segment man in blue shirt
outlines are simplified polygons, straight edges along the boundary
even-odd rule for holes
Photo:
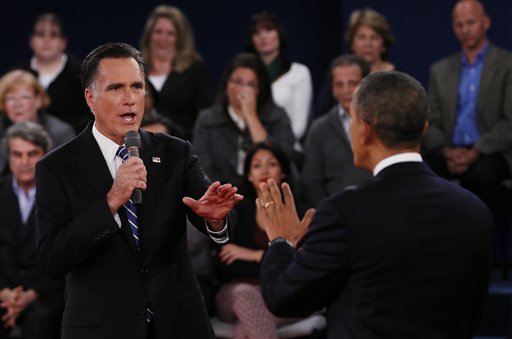
[[[5,145],[7,149],[10,170],[12,174],[0,179],[0,200],[2,204],[0,211],[0,313],[2,320],[0,327],[0,338],[7,338],[11,328],[21,329],[22,338],[42,339],[59,337],[59,330],[63,307],[64,281],[50,279],[39,264],[36,256],[35,225],[35,172],[36,162],[41,159],[51,147],[50,137],[43,127],[33,122],[25,121],[11,126],[6,132]]]
[[[510,176],[512,157],[512,54],[493,45],[487,38],[490,21],[481,2],[474,0],[457,1],[452,14],[454,32],[462,47],[462,52],[448,57],[434,64],[431,69],[429,96],[430,107],[429,122],[430,126],[424,138],[425,160],[441,176],[452,179],[458,179],[462,185],[475,193],[488,204],[495,214],[498,207],[500,182]]]

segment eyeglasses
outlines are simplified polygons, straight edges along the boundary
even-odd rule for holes
[[[241,79],[235,78],[234,79],[230,79],[229,82],[239,87],[249,87],[256,90],[258,89],[258,84],[254,82],[252,82],[244,83]]]
[[[20,103],[25,104],[29,102],[34,99],[35,96],[33,95],[25,94],[23,95],[16,96],[12,95],[7,95],[5,98],[5,104],[7,105],[11,105],[19,102]]]
[[[33,35],[34,37],[43,38],[47,37],[53,39],[60,38],[61,36],[61,34],[59,32],[55,31],[37,31],[33,33]]]

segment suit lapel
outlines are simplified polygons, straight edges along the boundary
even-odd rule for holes
[[[449,64],[449,69],[445,73],[444,80],[447,98],[447,108],[449,113],[447,116],[449,120],[449,126],[454,126],[455,122],[458,105],[458,92],[461,74],[461,54],[456,54],[458,55],[453,56]]]
[[[80,149],[85,156],[76,155],[77,166],[82,172],[85,181],[89,183],[95,190],[98,196],[105,196],[112,186],[113,180],[107,165],[95,138],[92,133],[92,122],[79,136],[79,144],[77,149]],[[122,222],[121,232],[132,250],[136,253],[138,253],[138,251],[125,214],[124,208],[119,208],[118,213]]]
[[[148,232],[151,224],[150,222],[152,207],[155,203],[156,193],[161,185],[161,181],[165,178],[165,173],[158,173],[164,168],[168,168],[164,163],[170,159],[165,159],[157,146],[157,141],[152,136],[152,135],[143,131],[139,131],[141,136],[142,146],[140,152],[140,156],[146,168],[147,174],[147,187],[142,193],[142,204],[138,206],[139,230],[141,237],[142,246],[144,246],[144,234]]]
[[[331,123],[330,124],[335,131],[335,132],[339,137],[342,143],[350,148],[350,144],[349,139],[347,135],[343,126],[343,124],[339,116],[338,108],[337,104],[328,114],[329,114],[328,119],[329,119]]]
[[[483,111],[483,106],[486,101],[486,97],[491,86],[491,82],[494,77],[494,74],[497,70],[498,62],[496,62],[496,52],[492,45],[491,45],[484,59],[479,86],[479,90],[477,100],[477,116],[480,118]]]

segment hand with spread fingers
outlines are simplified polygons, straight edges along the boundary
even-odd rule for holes
[[[306,233],[314,215],[314,209],[309,209],[302,220],[300,220],[297,213],[293,196],[290,187],[287,183],[282,183],[282,187],[284,202],[279,188],[273,179],[269,179],[266,183],[260,183],[258,189],[258,198],[256,199],[257,209],[257,213],[256,217],[259,225],[261,225],[265,228],[269,241],[278,237],[284,237],[296,246]]]
[[[237,193],[237,187],[235,187],[230,184],[225,184],[221,185],[219,181],[212,183],[208,189],[200,199],[198,200],[188,197],[183,197],[183,202],[189,207],[198,215],[208,220],[211,225],[216,226],[218,225],[214,221],[224,220],[225,218],[237,202],[242,200],[243,196]],[[219,226],[224,226],[223,222]]]

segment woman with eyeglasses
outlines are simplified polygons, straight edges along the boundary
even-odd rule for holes
[[[236,56],[229,65],[222,81],[217,104],[201,112],[194,128],[193,141],[194,147],[204,170],[210,179],[225,182],[229,182],[237,186],[242,182],[243,174],[243,165],[247,151],[253,144],[265,141],[271,141],[281,146],[288,156],[292,156],[295,139],[291,127],[289,119],[284,110],[275,105],[272,97],[269,79],[265,66],[256,55],[248,53],[241,53]]]
[[[13,124],[24,121],[30,121],[38,123],[43,126],[50,136],[54,147],[59,146],[68,141],[75,136],[75,131],[71,125],[46,112],[50,100],[44,89],[32,73],[24,70],[14,70],[5,74],[0,80],[0,139],[1,141],[7,129]],[[3,174],[6,168],[6,150],[3,146],[0,151],[0,174]]]

